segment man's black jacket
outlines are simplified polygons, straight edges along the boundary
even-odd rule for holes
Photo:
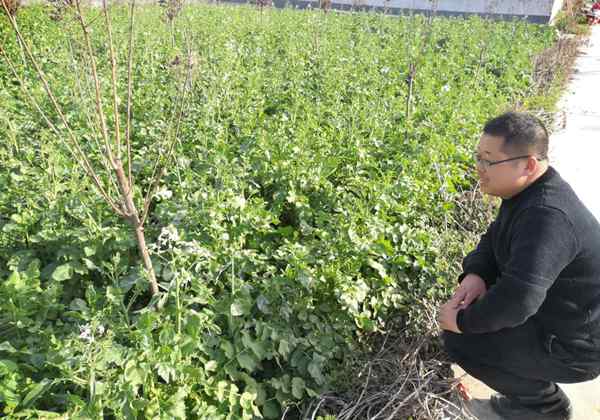
[[[531,317],[540,324],[546,335],[553,335],[572,349],[600,357],[600,224],[582,203],[568,184],[563,180],[555,169],[550,168],[525,190],[510,199],[503,200],[497,217],[482,237],[476,249],[465,257],[460,282],[468,272],[482,276],[489,290],[483,297],[458,313],[457,320],[458,326],[463,333],[485,333],[518,326]]]

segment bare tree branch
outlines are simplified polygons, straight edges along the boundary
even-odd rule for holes
[[[85,171],[90,177],[105,200],[117,214],[122,214],[122,210],[117,206],[115,202],[108,194],[104,188],[100,179],[85,155],[66,118],[47,81],[45,75],[24,39],[19,29],[14,17],[7,13],[9,21],[22,47],[25,51],[27,56],[33,65],[43,85],[46,92],[65,127],[73,144],[73,146],[77,153],[73,153],[74,156],[82,166]],[[2,2],[4,9],[8,12],[6,5]],[[5,52],[3,55],[7,58],[9,57]]]
[[[165,155],[159,154],[154,166],[151,185],[146,194],[144,201],[144,205],[141,218],[142,226],[145,222],[153,196],[158,188],[159,183],[164,173],[164,166],[168,163],[172,156],[175,145],[178,141],[182,118],[183,118],[185,101],[192,75],[193,64],[193,59],[190,46],[188,40],[187,45],[187,51],[188,55],[186,64],[187,68],[186,75],[181,87],[176,109],[178,109],[175,125],[175,133],[171,138]],[[161,164],[161,158],[165,159]],[[173,129],[169,129],[170,134]]]
[[[110,144],[108,131],[102,103],[100,84],[97,72],[97,68],[89,34],[88,26],[86,24],[82,13],[80,0],[75,0],[75,4],[77,12],[76,18],[80,24],[84,37],[92,72],[92,76],[94,81],[96,102],[96,110],[101,127],[101,131],[105,144],[107,154],[113,168],[116,169],[115,158]]]
[[[131,127],[132,91],[132,70],[133,54],[134,20],[134,14],[135,0],[131,0],[130,9],[129,41],[128,50],[128,85],[127,108],[127,116],[125,138],[127,148],[128,174],[129,184],[133,186],[132,165],[131,142]]]
[[[118,95],[117,91],[118,85],[116,60],[112,32],[112,25],[107,4],[107,0],[103,0],[103,8],[106,24],[110,56],[112,85],[114,123],[115,125],[114,132],[116,147],[116,154],[120,159],[121,155],[121,144],[120,121],[118,106]],[[130,189],[131,185],[127,183],[128,189]]]
[[[94,129],[95,133],[99,133],[100,129],[98,120],[92,121],[95,119],[90,114],[85,102],[84,94],[88,93],[84,88],[79,78],[75,76],[75,82],[83,107],[89,127]],[[109,178],[111,184],[115,191],[119,191],[108,160],[106,153],[101,153],[101,157],[100,159]],[[66,36],[66,40],[71,54],[71,65],[73,70],[73,74],[83,74],[80,67],[78,67],[75,57],[72,40]],[[99,151],[103,149],[97,135],[91,135]]]

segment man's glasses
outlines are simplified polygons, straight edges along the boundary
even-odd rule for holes
[[[474,158],[478,166],[485,171],[491,167],[499,164],[520,159],[528,158],[532,155],[526,155],[514,157],[502,160],[495,161],[491,161],[486,159],[482,159],[478,154],[474,154]],[[534,157],[539,161],[544,160],[540,158]]]

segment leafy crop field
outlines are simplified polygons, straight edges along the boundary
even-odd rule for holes
[[[491,23],[480,19],[392,18],[383,15],[201,6],[184,9],[172,27],[162,20],[163,8],[138,8],[136,17],[132,141],[136,201],[148,191],[153,162],[164,143],[181,89],[189,93],[182,111],[174,157],[154,199],[145,231],[161,289],[162,310],[151,307],[146,279],[129,226],[111,212],[61,142],[24,98],[21,87],[28,89],[57,126],[61,124],[6,20],[0,13],[0,42],[23,79],[22,85],[0,55],[0,411],[9,418],[160,418],[237,419],[294,417],[308,399],[344,385],[344,358],[356,351],[364,337],[386,330],[388,320],[402,318],[418,332],[423,301],[436,302],[454,286],[459,259],[477,232],[477,220],[464,220],[465,192],[475,188],[471,155],[484,120],[537,94],[533,73],[534,57],[555,42],[552,29],[518,22]],[[95,147],[92,86],[81,39],[69,14],[58,20],[49,17],[50,8],[34,7],[22,9],[18,22],[73,128],[98,166],[101,159]],[[102,95],[111,99],[108,48],[96,9],[88,12]],[[127,9],[114,8],[112,21],[118,62],[127,68]],[[125,75],[120,73],[119,93],[127,90]]]

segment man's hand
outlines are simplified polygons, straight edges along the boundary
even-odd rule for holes
[[[457,325],[457,314],[460,309],[459,307],[455,306],[453,302],[451,300],[445,304],[441,306],[439,311],[438,320],[441,329],[451,331],[457,333],[462,333]]]
[[[474,301],[485,294],[487,290],[484,280],[479,276],[475,274],[468,274],[461,283],[450,300],[445,304],[440,307],[438,318],[440,328],[457,333],[461,333],[457,323],[457,315],[458,311],[467,307]]]
[[[459,309],[463,309],[469,306],[474,301],[484,295],[487,291],[485,282],[478,274],[468,274],[464,278],[452,297],[447,304],[452,304]]]

